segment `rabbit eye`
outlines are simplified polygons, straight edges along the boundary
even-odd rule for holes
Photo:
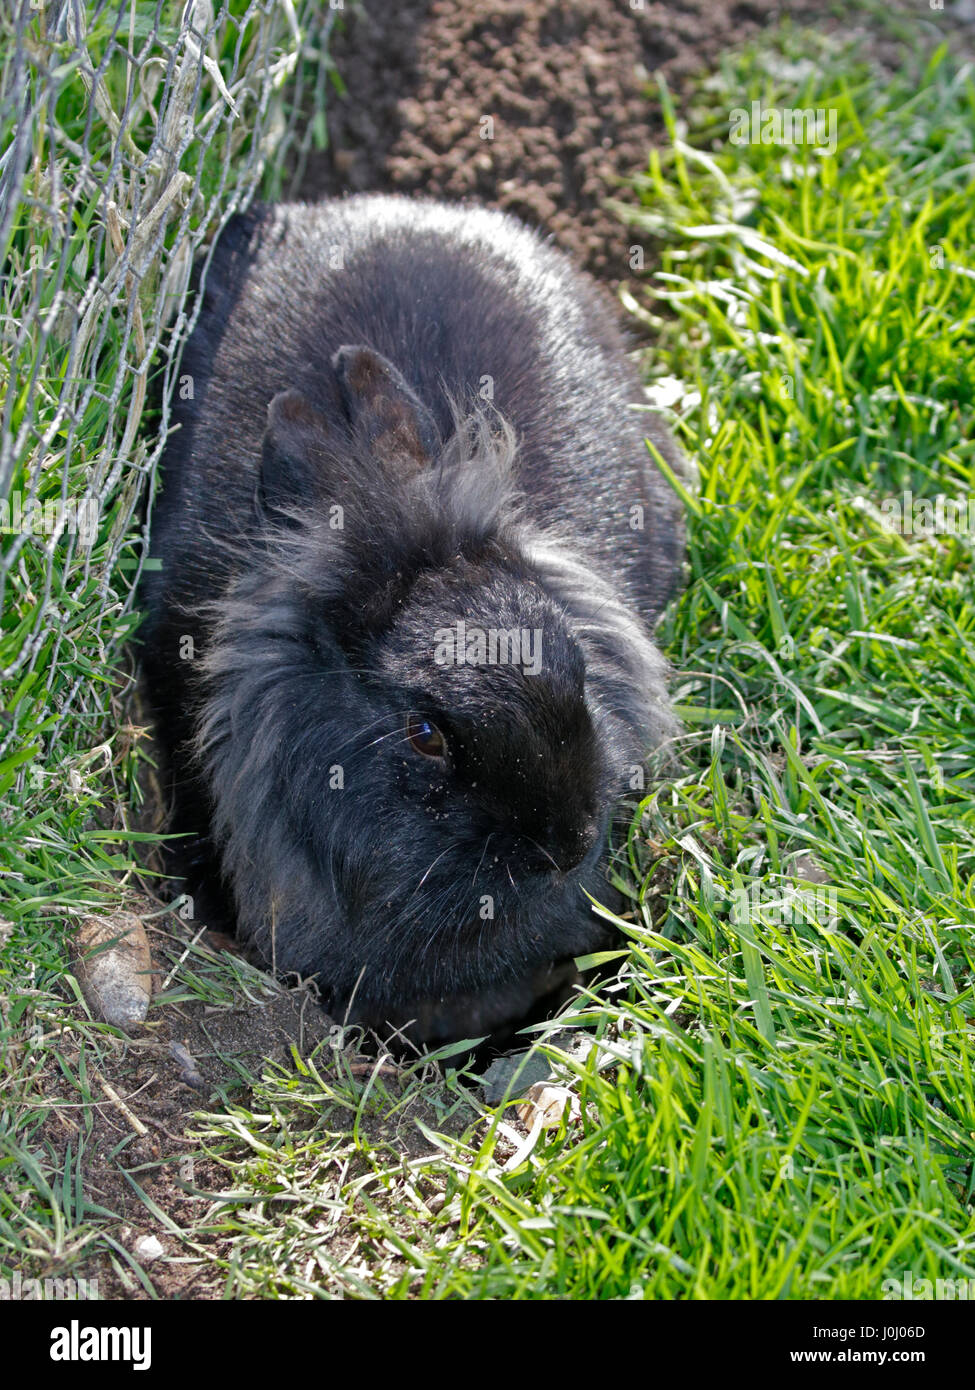
[[[408,718],[406,731],[408,740],[415,751],[426,757],[443,758],[446,753],[446,743],[443,735],[437,727],[427,720],[412,715]]]

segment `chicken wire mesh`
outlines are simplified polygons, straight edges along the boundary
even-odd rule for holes
[[[107,713],[113,655],[135,624],[131,603],[143,558],[143,504],[168,431],[170,393],[178,382],[181,352],[198,310],[190,270],[231,214],[246,204],[260,184],[270,195],[281,191],[286,167],[295,182],[312,142],[323,143],[328,36],[342,0],[266,0],[189,0],[183,7],[160,0],[10,0],[0,6],[0,336],[0,596],[0,796],[24,785],[27,774],[51,763],[68,728],[95,736]]]

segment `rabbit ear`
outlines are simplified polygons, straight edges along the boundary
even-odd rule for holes
[[[337,374],[344,405],[354,430],[379,460],[388,464],[419,470],[426,466],[438,450],[441,440],[433,417],[395,366],[384,357],[365,346],[343,345],[334,355],[332,361]]]
[[[287,512],[299,507],[324,489],[328,460],[334,452],[329,446],[330,433],[327,421],[300,392],[290,389],[275,394],[268,407],[260,482],[257,497],[258,511],[264,515],[271,511]]]

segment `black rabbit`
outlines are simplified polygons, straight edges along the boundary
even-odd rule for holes
[[[613,903],[602,869],[613,811],[637,784],[647,753],[676,734],[661,658],[648,634],[679,577],[683,535],[673,494],[650,459],[645,434],[677,470],[681,460],[656,418],[632,409],[642,392],[604,293],[535,234],[498,212],[394,197],[356,196],[343,201],[259,208],[229,224],[208,267],[202,311],[184,357],[181,389],[152,522],[152,553],[162,566],[144,577],[143,661],[169,771],[176,832],[190,832],[181,864],[201,917],[258,944],[276,969],[314,976],[331,1011],[376,1026],[408,1024],[426,1042],[485,1033],[517,1020],[563,973],[564,962],[608,939],[587,895]]]

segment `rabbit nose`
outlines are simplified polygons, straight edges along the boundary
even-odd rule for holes
[[[576,868],[586,857],[595,844],[599,834],[599,827],[595,818],[591,817],[556,829],[550,837],[549,851],[560,872],[566,873]]]

